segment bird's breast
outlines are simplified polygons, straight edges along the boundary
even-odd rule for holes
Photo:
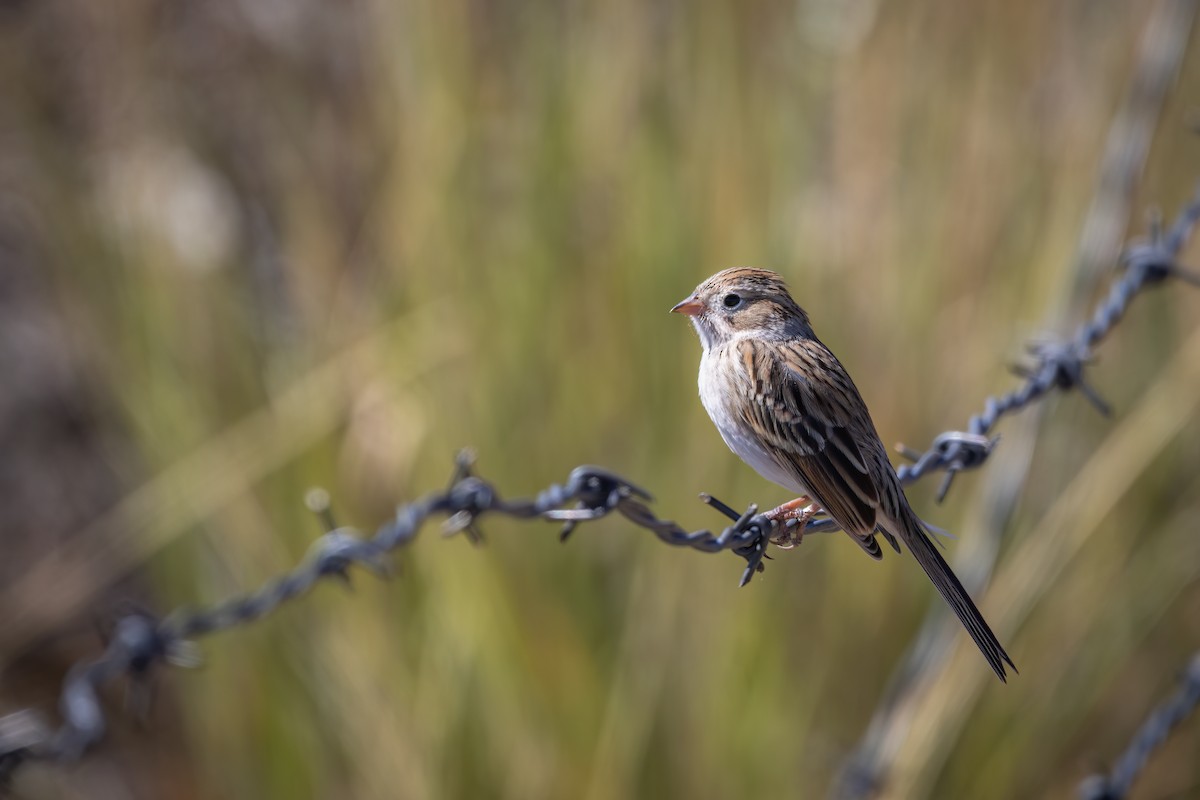
[[[725,365],[740,366],[723,357],[721,349],[706,352],[702,358],[698,381],[700,399],[726,445],[764,478],[798,494],[810,494],[793,471],[783,466],[771,453],[769,445],[748,420],[750,416],[740,406],[759,402],[749,391],[749,385],[725,370]]]

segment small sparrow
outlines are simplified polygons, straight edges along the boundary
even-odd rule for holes
[[[898,553],[901,541],[910,551],[959,618],[1000,680],[1006,681],[1005,665],[1016,667],[928,535],[926,525],[911,508],[863,400],[843,366],[815,334],[805,311],[792,299],[780,275],[763,269],[735,268],[718,273],[699,285],[693,294],[670,310],[690,317],[703,345],[698,384],[701,401],[728,447],[765,478],[801,496],[767,514],[776,523],[796,520],[795,532],[814,514],[823,510],[875,560],[883,557],[875,533],[879,532]],[[786,546],[798,544],[798,534],[788,534],[777,542]]]

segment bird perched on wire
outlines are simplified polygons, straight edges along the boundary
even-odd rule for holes
[[[773,541],[788,547],[798,543],[806,521],[823,509],[871,558],[883,557],[876,535],[880,534],[899,553],[901,543],[912,553],[971,636],[1001,681],[1012,661],[961,584],[930,539],[927,525],[912,511],[862,397],[841,363],[815,334],[805,311],[793,300],[779,274],[762,269],[734,268],[713,275],[671,311],[689,316],[704,346],[698,378],[701,401],[728,447],[765,478],[801,496],[766,515],[789,533]]]

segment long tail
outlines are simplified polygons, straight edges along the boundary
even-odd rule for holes
[[[1014,664],[958,579],[925,532],[915,513],[910,510],[904,525],[905,535],[901,537],[942,596],[953,610],[1001,681],[1006,682],[1006,664],[1017,672]]]

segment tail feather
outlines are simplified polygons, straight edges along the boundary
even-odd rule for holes
[[[952,570],[924,531],[919,520],[910,512],[911,524],[906,526],[903,540],[942,596],[953,610],[1001,681],[1006,682],[1005,663],[1016,673],[1015,665]]]
[[[853,534],[847,534],[871,557],[877,561],[881,560],[883,554],[881,548],[874,535],[864,537]],[[891,539],[890,534],[887,538]]]

